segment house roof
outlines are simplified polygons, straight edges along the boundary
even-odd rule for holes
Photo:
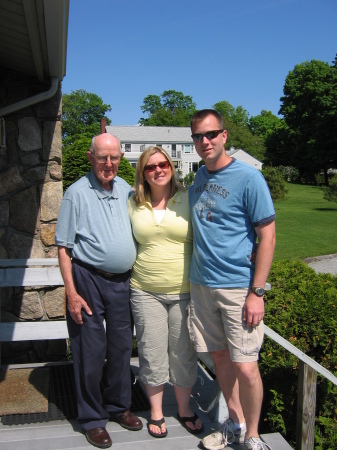
[[[189,127],[168,127],[146,126],[114,126],[108,125],[106,128],[106,132],[110,133],[119,138],[122,143],[131,143],[135,142],[140,143],[156,143],[160,144],[169,143],[193,143],[191,136],[191,131]]]
[[[231,157],[233,157],[254,167],[261,168],[262,170],[262,162],[252,156],[248,153],[241,149],[235,149],[231,148],[228,150],[226,150],[227,155]]]
[[[2,67],[6,67],[36,77],[40,82],[55,76],[60,82],[66,73],[66,57],[68,26],[69,6],[69,0],[0,0],[0,63]]]

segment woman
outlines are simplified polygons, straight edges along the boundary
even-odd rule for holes
[[[169,156],[161,147],[155,146],[144,150],[137,164],[135,193],[129,201],[129,213],[134,236],[138,244],[138,255],[132,271],[131,280],[131,304],[137,337],[140,367],[139,374],[148,395],[151,407],[151,417],[148,424],[148,432],[155,437],[165,437],[167,433],[162,408],[164,384],[170,380],[173,384],[178,406],[177,420],[192,434],[202,433],[203,429],[202,421],[192,412],[189,402],[191,391],[197,377],[197,355],[190,341],[187,325],[187,309],[190,299],[189,273],[192,250],[192,229],[189,210],[188,191],[183,190],[176,182],[174,166]]]

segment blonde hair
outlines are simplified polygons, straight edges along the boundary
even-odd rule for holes
[[[172,161],[170,157],[165,150],[158,146],[152,146],[146,149],[145,149],[138,160],[136,171],[136,175],[135,190],[134,198],[136,205],[143,203],[149,199],[150,195],[150,186],[146,180],[144,176],[144,169],[148,162],[151,156],[156,153],[161,153],[166,159],[169,163],[171,168],[172,175],[170,183],[171,190],[170,193],[170,198],[181,188],[176,179],[175,173],[175,169]]]

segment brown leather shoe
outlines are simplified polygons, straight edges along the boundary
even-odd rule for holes
[[[118,423],[123,427],[131,431],[137,431],[142,429],[143,425],[142,421],[129,410],[127,410],[121,414],[117,416],[112,418],[112,420]]]
[[[99,448],[107,448],[111,447],[112,443],[111,439],[107,431],[104,427],[97,427],[99,428],[94,428],[90,429],[85,432],[85,435],[87,439],[90,444]]]

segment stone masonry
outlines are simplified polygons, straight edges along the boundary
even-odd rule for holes
[[[63,193],[62,186],[61,91],[60,85],[57,93],[50,99],[15,112],[4,117],[6,138],[5,146],[0,148],[0,258],[57,258],[57,252],[54,239],[55,227]],[[1,321],[51,320],[64,319],[65,311],[64,288],[57,287],[40,289],[26,288],[11,288],[1,289]],[[17,363],[44,361],[64,358],[66,353],[66,341],[34,342],[27,342],[2,343],[1,352],[2,362]],[[33,79],[21,75],[13,71],[0,69],[0,108],[7,106],[47,90],[50,85],[42,86]]]

